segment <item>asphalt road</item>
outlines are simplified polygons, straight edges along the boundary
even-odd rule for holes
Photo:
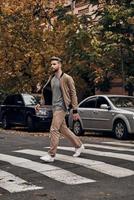
[[[29,133],[23,130],[18,129],[14,130],[4,130],[0,129],[0,200],[55,200],[134,200],[134,137],[126,141],[120,141],[115,139],[110,136],[100,134],[88,133],[83,137],[81,138],[86,148],[80,158],[73,159],[72,155],[73,153],[71,145],[68,141],[63,138],[60,141],[60,149],[58,149],[57,156],[55,162],[51,164],[46,164],[40,160],[40,156],[44,155],[48,148],[49,144],[49,133],[38,132],[36,133]]]

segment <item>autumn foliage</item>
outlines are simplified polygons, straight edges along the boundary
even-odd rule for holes
[[[36,92],[36,88],[37,84],[43,85],[46,81],[49,75],[49,58],[54,55],[61,56],[63,59],[63,70],[73,76],[76,82],[76,85],[80,98],[94,93],[95,91],[96,83],[104,80],[105,76],[111,76],[114,72],[120,74],[120,68],[122,56],[126,56],[127,64],[124,63],[126,76],[129,76],[130,71],[128,66],[132,64],[134,56],[133,51],[133,34],[129,34],[128,32],[119,32],[118,26],[121,25],[126,31],[127,23],[128,25],[127,19],[131,17],[132,13],[131,9],[124,4],[120,6],[116,3],[111,4],[111,1],[103,2],[104,8],[93,13],[97,20],[93,20],[90,15],[84,15],[80,17],[74,16],[73,14],[63,7],[64,1],[31,0],[0,0],[0,71],[1,75],[0,84],[0,91],[15,92]],[[134,75],[134,70],[131,70],[131,76]],[[121,55],[121,47],[123,50],[123,54]],[[118,55],[117,58],[114,56]]]

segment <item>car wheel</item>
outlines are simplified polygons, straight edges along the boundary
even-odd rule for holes
[[[28,117],[27,115],[26,125],[28,129],[28,131],[34,131],[34,127],[35,129],[32,117],[29,115]]]
[[[73,131],[75,135],[79,136],[84,134],[84,130],[82,128],[80,121],[74,121],[73,124]]]
[[[113,130],[114,134],[117,139],[126,139],[128,136],[128,132],[127,127],[125,123],[126,122],[121,121],[123,120],[119,120],[115,122]]]
[[[10,128],[10,123],[9,125],[8,119],[6,115],[5,114],[2,118],[2,128],[6,129]]]

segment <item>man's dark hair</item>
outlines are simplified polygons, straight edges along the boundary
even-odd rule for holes
[[[54,56],[52,57],[51,57],[50,61],[57,61],[62,62],[62,59],[58,57]]]

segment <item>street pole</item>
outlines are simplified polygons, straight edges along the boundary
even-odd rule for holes
[[[121,66],[122,80],[122,93],[124,96],[124,89],[125,83],[125,79],[124,66],[124,60],[123,56],[122,45],[120,45],[120,49],[121,59]]]

